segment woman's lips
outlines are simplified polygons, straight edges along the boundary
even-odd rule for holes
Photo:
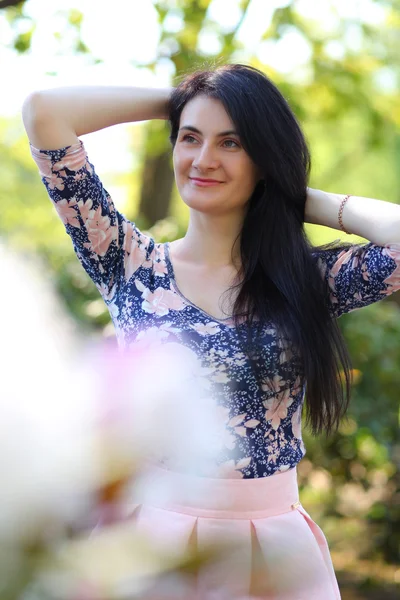
[[[207,187],[219,185],[223,182],[221,182],[214,180],[203,180],[194,178],[190,178],[190,179],[196,186],[203,187]]]

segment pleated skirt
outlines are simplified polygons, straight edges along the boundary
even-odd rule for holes
[[[262,600],[336,600],[341,598],[326,538],[323,532],[300,503],[296,468],[269,477],[253,479],[217,479],[194,476],[169,470],[153,464],[146,472],[145,485],[138,485],[129,505],[129,524],[144,535],[162,551],[184,559],[193,550],[200,552],[215,548],[224,548],[223,558],[215,558],[203,566],[193,575],[180,580],[174,579],[176,585],[171,587],[165,582],[144,599],[161,600],[168,597],[177,600]]]

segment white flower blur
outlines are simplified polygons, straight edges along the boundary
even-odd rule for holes
[[[0,539],[28,539],[47,522],[49,526],[62,520],[74,520],[87,503],[94,473],[93,455],[89,433],[93,427],[94,407],[90,405],[90,395],[85,393],[86,380],[79,381],[79,372],[71,377],[74,367],[72,359],[73,350],[78,348],[74,327],[62,310],[49,283],[39,275],[39,264],[26,257],[20,258],[0,245],[0,269],[12,297],[2,293],[0,300],[0,308],[3,315],[2,326],[0,398],[0,476],[2,484],[0,499]]]

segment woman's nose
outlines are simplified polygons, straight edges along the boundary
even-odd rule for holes
[[[218,160],[215,151],[208,145],[204,144],[199,150],[195,157],[193,161],[193,166],[201,170],[204,170],[212,168],[216,168],[218,165]]]

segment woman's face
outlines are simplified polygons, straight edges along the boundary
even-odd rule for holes
[[[219,100],[199,95],[186,104],[181,115],[179,131],[173,153],[174,172],[178,190],[184,202],[191,208],[204,213],[215,214],[222,214],[237,210],[243,210],[261,176],[259,171],[241,145],[240,140],[234,126],[223,105]]]

